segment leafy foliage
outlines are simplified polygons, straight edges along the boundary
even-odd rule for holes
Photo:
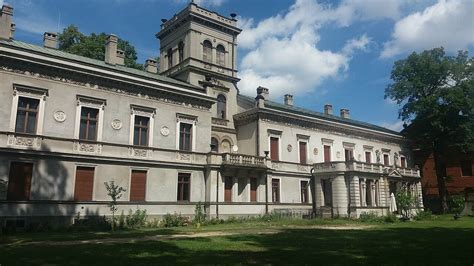
[[[98,60],[104,60],[105,56],[105,46],[107,35],[106,33],[91,33],[90,35],[86,35],[79,31],[77,27],[73,25],[69,25],[68,27],[64,28],[62,33],[60,33],[58,37],[59,45],[59,50],[60,50]],[[119,38],[117,47],[125,52],[125,57],[124,62],[125,66],[138,69],[143,69],[142,65],[136,62],[137,58],[137,54],[134,46],[127,41]]]
[[[385,97],[397,102],[402,107],[399,111],[399,117],[404,121],[405,133],[422,150],[433,153],[443,212],[447,210],[447,195],[445,186],[446,174],[444,166],[446,153],[453,150],[462,152],[474,150],[474,60],[469,56],[467,51],[459,51],[457,56],[447,56],[442,48],[436,48],[431,50],[426,50],[419,54],[415,52],[405,59],[395,62],[391,75],[393,82],[385,89]]]
[[[191,224],[189,217],[181,216],[183,215],[175,213],[173,214],[166,214],[163,219],[161,223],[161,226],[166,227],[174,227],[187,226]]]
[[[115,213],[117,210],[117,200],[121,198],[122,197],[122,193],[126,191],[123,187],[116,185],[114,181],[110,181],[108,182],[104,182],[108,195],[111,199],[111,200],[108,205],[112,213],[112,231],[114,231],[115,227]]]
[[[413,196],[407,191],[408,190],[404,188],[400,190],[395,194],[395,195],[397,206],[400,210],[402,215],[405,219],[409,219],[410,217],[410,212],[415,206],[415,200]]]
[[[198,202],[195,207],[195,213],[193,221],[193,223],[199,226],[205,222],[206,220],[206,215],[204,212],[203,204],[200,202]]]
[[[458,215],[463,211],[465,202],[465,198],[461,195],[452,195],[450,201],[450,211],[455,214],[459,214]]]

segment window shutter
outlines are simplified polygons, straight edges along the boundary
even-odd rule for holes
[[[233,179],[232,177],[226,176],[225,179],[225,188],[224,201],[227,202],[232,202],[232,195]]]
[[[271,137],[270,140],[270,156],[272,160],[279,161],[279,139],[274,137]]]
[[[145,201],[146,191],[146,171],[137,171],[133,170],[131,175],[130,196],[130,201]]]
[[[307,143],[305,142],[299,142],[299,146],[300,160],[300,164],[306,164],[307,162]]]
[[[33,164],[29,163],[12,162],[10,167],[10,171],[8,183],[7,200],[29,200],[30,194],[31,183]]]
[[[92,201],[93,195],[94,173],[95,168],[87,167],[77,167],[76,172],[76,176],[74,196],[74,200],[77,201]]]
[[[325,145],[324,148],[324,162],[330,162],[331,160],[330,151],[331,153],[331,147],[327,145]]]

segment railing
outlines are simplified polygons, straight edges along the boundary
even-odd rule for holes
[[[261,157],[248,155],[240,154],[229,153],[225,153],[223,154],[222,155],[222,162],[223,164],[232,165],[247,166],[258,167],[267,167],[266,165],[266,161],[265,157]]]
[[[212,124],[217,125],[227,126],[228,120],[225,119],[212,117],[211,122]]]
[[[376,164],[368,163],[353,161],[348,162],[342,161],[334,161],[332,162],[317,163],[313,165],[314,171],[317,173],[342,172],[347,171],[353,171],[367,173],[388,174],[392,174],[394,175],[399,174],[402,176],[416,177],[420,177],[419,170],[410,168],[400,168],[392,166],[385,166],[381,164]]]

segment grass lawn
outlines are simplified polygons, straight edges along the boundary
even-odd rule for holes
[[[388,224],[371,224],[370,228],[355,230],[344,229],[332,230],[319,228],[328,225],[336,227],[345,225],[360,226],[359,222],[340,220],[280,220],[269,222],[252,222],[244,224],[226,224],[197,228],[147,229],[106,233],[83,232],[79,233],[25,233],[2,237],[0,249],[0,265],[60,264],[111,264],[212,263],[222,263],[319,264],[358,264],[467,265],[474,265],[474,217],[463,217],[458,221],[453,221],[451,216],[444,216],[432,221],[423,221]],[[219,232],[236,234],[222,236],[167,239],[144,241],[135,241],[145,236],[201,233],[204,232]],[[120,243],[83,244],[65,245],[59,242],[46,245],[27,243],[33,241],[65,241],[89,239],[105,239],[107,238],[128,238]]]

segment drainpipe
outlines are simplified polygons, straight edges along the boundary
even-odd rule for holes
[[[216,183],[216,216],[218,220],[219,218],[219,181],[220,177],[219,179],[221,173],[221,169],[219,168],[218,172],[217,170]]]
[[[312,205],[312,212],[311,216],[312,218],[316,218],[316,189],[315,184],[314,167],[310,169],[311,177],[311,181],[310,183],[311,187]]]

